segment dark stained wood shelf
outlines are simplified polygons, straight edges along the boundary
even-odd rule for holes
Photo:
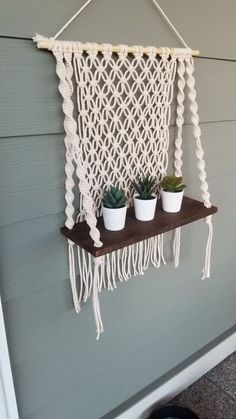
[[[217,207],[206,208],[202,202],[186,197],[184,197],[181,211],[177,213],[170,213],[164,212],[161,208],[161,202],[158,200],[157,208],[155,218],[151,221],[139,221],[135,219],[133,208],[128,209],[127,214],[125,229],[115,232],[109,231],[105,229],[102,217],[98,218],[97,226],[101,234],[101,241],[103,242],[103,246],[99,248],[94,247],[93,242],[89,234],[89,228],[86,222],[77,223],[71,230],[65,227],[61,228],[61,233],[66,237],[94,256],[98,257],[130,245],[158,235],[203,218],[217,212]]]

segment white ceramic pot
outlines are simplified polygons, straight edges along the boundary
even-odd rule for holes
[[[127,206],[123,206],[125,207],[111,209],[111,208],[102,207],[102,213],[105,227],[107,230],[114,231],[122,230],[124,228],[125,224],[127,208]]]
[[[174,213],[179,212],[181,208],[184,191],[178,192],[169,192],[162,190],[161,189],[162,206],[163,210],[167,212]]]
[[[145,200],[141,199],[136,195],[135,197],[134,195],[134,207],[135,215],[136,219],[143,221],[149,221],[153,219],[155,215],[156,204],[157,202],[157,197],[156,195],[152,195],[154,199],[149,199]]]

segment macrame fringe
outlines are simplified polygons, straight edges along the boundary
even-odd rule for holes
[[[175,229],[173,244],[174,263],[176,269],[179,265],[180,252],[181,234],[181,228],[179,227]]]
[[[148,239],[144,241],[124,248],[98,258],[92,258],[94,257],[68,239],[69,259],[69,269],[71,286],[74,305],[77,313],[81,310],[81,303],[87,301],[89,297],[92,297],[94,315],[97,333],[97,340],[100,336],[104,329],[101,317],[99,299],[99,293],[104,289],[111,291],[117,288],[116,281],[128,281],[132,276],[143,275],[151,262],[156,268],[160,267],[161,263],[166,264],[164,256],[163,242],[163,234],[156,237]]]
[[[100,336],[104,329],[103,328],[103,324],[101,318],[101,316],[99,298],[98,293],[99,295],[99,283],[101,278],[101,274],[102,266],[104,265],[103,260],[102,256],[101,258],[95,258],[94,263],[94,272],[93,283],[92,298],[94,315],[97,333],[97,335],[96,339],[98,340]],[[100,275],[99,272],[99,267],[100,269]]]
[[[203,269],[202,281],[203,280],[207,278],[210,278],[211,256],[212,241],[213,237],[213,232],[212,217],[211,215],[207,217],[206,218],[206,223],[208,226],[208,236],[206,248],[205,261]],[[179,265],[180,251],[181,229],[180,227],[175,230],[173,245],[174,262],[176,269]]]
[[[76,312],[79,313],[80,311],[80,306],[77,289],[76,284],[76,276],[75,265],[74,248],[74,244],[72,241],[68,240],[68,244],[69,262],[69,274],[71,286],[72,293],[74,305]]]
[[[202,280],[203,280],[206,278],[210,278],[211,257],[211,249],[212,245],[213,233],[212,216],[211,215],[207,217],[206,218],[206,222],[208,226],[208,238],[206,247],[205,264],[204,264]]]
[[[158,251],[160,252],[160,256],[161,260],[165,266],[166,264],[166,262],[164,256],[164,234],[162,234],[158,236]]]

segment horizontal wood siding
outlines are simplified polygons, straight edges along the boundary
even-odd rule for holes
[[[55,73],[55,61],[51,53],[43,50],[39,51],[31,41],[2,38],[0,44],[0,73],[1,83],[0,92],[1,96],[0,109],[0,137],[13,137],[18,136],[63,133],[63,121],[61,107],[61,98],[58,92],[58,82]],[[201,122],[236,120],[236,111],[233,100],[236,96],[236,86],[234,82],[235,62],[218,61],[216,66],[215,61],[197,58],[195,63],[196,71],[196,84]],[[186,112],[186,123],[190,123],[189,112]],[[174,117],[171,122],[174,123]]]
[[[64,190],[65,176],[64,167],[65,161],[64,134],[47,135],[16,137],[10,138],[6,137],[0,139],[0,152],[2,160],[0,168],[0,194],[2,198],[0,210],[0,225],[22,221],[57,213],[64,212]],[[233,141],[236,128],[236,121],[212,123],[201,124],[202,138],[207,165],[207,173],[209,180],[216,176],[234,173],[235,167],[236,141]],[[193,137],[191,124],[183,128],[184,172],[188,176],[189,194],[191,184],[198,179],[198,173],[195,152],[195,141]],[[176,132],[176,128],[171,126],[170,135],[170,158],[173,152],[173,145]]]
[[[166,24],[153,4],[151,0],[101,0],[93,2],[83,13],[64,33],[64,38],[67,39],[96,42],[126,43],[138,45],[160,45],[180,46],[179,41]],[[220,0],[213,0],[209,1],[201,0],[196,1],[192,0],[159,0],[159,4],[167,14],[188,44],[195,49],[200,49],[202,56],[230,59],[236,59],[235,32],[235,4],[234,0],[228,0],[224,2]],[[1,0],[0,29],[0,35],[20,37],[31,39],[36,32],[48,36],[53,36],[74,13],[84,4],[83,0],[71,0],[66,4],[53,0],[38,3],[28,0],[22,0],[18,3],[14,0]]]
[[[64,170],[65,156],[62,112],[54,59],[48,52],[38,50],[29,39],[35,31],[52,35],[83,2],[74,0],[65,3],[52,0],[45,2],[2,0],[0,19],[0,112],[0,262],[1,270],[0,285],[17,397],[21,419],[98,419],[173,368],[235,324],[236,272],[235,248],[236,174],[235,156],[236,152],[236,67],[235,26],[233,22],[236,10],[235,2],[230,0],[225,4],[218,0],[213,5],[204,1],[178,0],[174,6],[172,0],[160,0],[160,4],[165,9],[184,37],[195,48],[200,48],[206,57],[230,58],[232,61],[196,58],[196,81],[203,142],[212,203],[219,207],[219,212],[214,218],[214,236],[212,254],[212,280],[200,281],[208,229],[202,220],[182,228],[181,262],[178,269],[174,268],[171,254],[172,232],[165,237],[165,251],[168,264],[158,269],[150,268],[146,274],[124,284],[119,284],[115,292],[104,291],[101,295],[101,306],[105,332],[98,343],[95,339],[95,329],[91,302],[84,304],[79,315],[73,310],[68,274],[68,259],[66,242],[58,230],[64,223]],[[179,45],[150,1],[136,0],[101,0],[92,4],[66,34],[71,39],[106,41],[132,44]],[[184,177],[188,185],[186,193],[196,199],[201,198],[195,154],[195,142],[187,111],[183,136]],[[170,132],[170,158],[173,153],[173,142],[177,129],[172,125]]]

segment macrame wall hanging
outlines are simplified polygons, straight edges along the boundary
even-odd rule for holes
[[[117,279],[122,282],[137,274],[143,274],[151,262],[157,268],[164,264],[163,233],[175,229],[173,247],[175,266],[179,265],[180,241],[180,226],[204,217],[209,229],[203,273],[203,278],[210,277],[210,259],[212,236],[212,225],[211,216],[217,209],[211,205],[204,163],[195,87],[193,55],[198,53],[190,49],[176,30],[156,1],[152,0],[160,12],[183,44],[184,48],[162,48],[103,44],[60,41],[56,39],[92,0],[88,0],[52,39],[37,35],[34,39],[38,47],[51,50],[56,59],[56,71],[59,78],[59,89],[63,99],[66,157],[65,171],[66,175],[66,227],[61,230],[68,239],[69,259],[69,272],[74,304],[77,313],[81,310],[81,303],[92,296],[93,306],[98,338],[103,329],[100,311],[99,294],[103,288],[114,291]],[[175,141],[174,167],[176,176],[182,176],[182,131],[184,120],[184,109],[185,89],[188,89],[193,132],[196,142],[196,153],[203,203],[185,197],[184,208],[178,216],[163,216],[159,210],[154,224],[134,221],[131,209],[124,231],[114,233],[106,232],[101,221],[101,201],[104,189],[112,185],[117,185],[125,191],[131,208],[133,190],[131,181],[141,174],[152,174],[160,182],[167,173],[169,138],[169,129],[174,86],[177,80],[177,115],[176,119],[177,133]],[[74,194],[77,186],[80,193],[79,210],[76,214]]]

